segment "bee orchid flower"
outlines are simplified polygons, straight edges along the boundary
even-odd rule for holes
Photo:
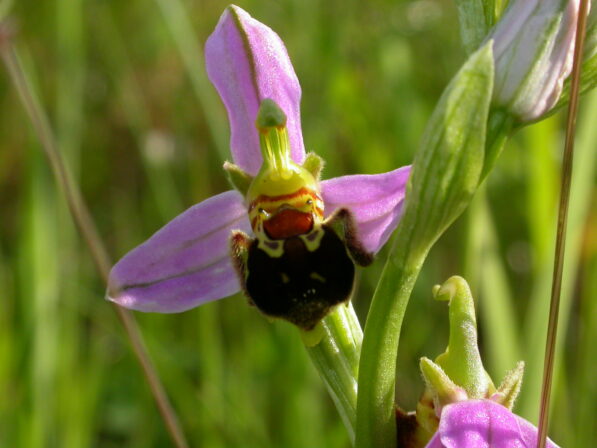
[[[483,366],[478,344],[474,302],[469,286],[463,278],[454,275],[442,285],[434,287],[434,298],[449,302],[450,335],[447,349],[433,361],[422,357],[420,365],[427,387],[417,407],[417,419],[421,427],[433,435],[424,448],[533,448],[537,446],[538,432],[536,427],[511,411],[521,388],[524,370],[524,362],[519,362],[515,368],[507,373],[501,384],[496,387]],[[548,439],[547,448],[558,448],[556,444]]]
[[[537,428],[525,419],[516,415],[506,407],[491,400],[470,400],[453,403],[443,407],[438,430],[425,448],[533,448],[537,446],[538,432]],[[547,442],[547,448],[558,448],[549,438]]]
[[[230,147],[233,162],[224,165],[236,190],[224,192],[193,206],[168,223],[145,242],[124,256],[110,272],[107,298],[124,307],[147,312],[175,313],[243,291],[259,309],[270,316],[284,318],[305,329],[311,329],[335,304],[348,300],[354,279],[354,263],[366,264],[388,239],[400,217],[410,167],[403,167],[387,173],[372,175],[349,175],[320,182],[321,158],[305,153],[300,122],[300,86],[283,43],[276,33],[236,6],[229,6],[205,46],[207,72],[227,109],[231,131]]]

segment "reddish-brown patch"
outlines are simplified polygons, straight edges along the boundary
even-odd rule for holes
[[[397,448],[410,448],[424,446],[427,442],[420,443],[418,431],[419,431],[419,426],[414,413],[406,413],[397,407],[395,411],[397,431]]]
[[[271,218],[264,222],[264,228],[270,238],[275,239],[285,239],[304,234],[310,231],[313,226],[313,218],[311,214],[302,212],[291,208],[287,209],[282,209]]]

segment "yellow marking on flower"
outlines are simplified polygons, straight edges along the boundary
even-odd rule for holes
[[[306,235],[301,235],[300,237],[304,242],[307,249],[312,252],[319,248],[321,240],[325,233],[321,225],[319,228],[314,230]]]
[[[290,208],[295,210],[312,216],[313,228],[318,228],[323,220],[323,200],[319,194],[305,187],[291,194],[276,196],[268,196],[262,195],[258,197],[249,204],[249,217],[254,233],[259,234],[264,232],[263,223],[273,217],[284,208]]]
[[[261,103],[256,122],[256,126],[259,133],[263,163],[259,172],[249,187],[247,197],[250,203],[259,196],[276,196],[292,194],[304,187],[319,192],[319,186],[317,181],[310,172],[292,160],[286,124],[286,116],[273,100],[265,99]]]
[[[284,112],[271,99],[262,100],[255,125],[259,132],[263,163],[259,172],[252,181],[247,193],[247,201],[249,205],[249,217],[253,231],[258,239],[278,240],[319,231],[323,220],[324,203],[320,195],[319,183],[309,171],[292,160]],[[305,242],[312,246],[313,238]]]

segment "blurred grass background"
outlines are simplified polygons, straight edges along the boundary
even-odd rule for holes
[[[24,65],[51,120],[61,150],[81,187],[113,258],[120,257],[190,205],[228,188],[220,167],[227,154],[228,130],[225,111],[205,75],[202,48],[227,3],[217,0],[57,0],[41,2],[1,0],[0,18],[9,14],[20,26],[16,41]],[[112,309],[103,301],[104,289],[77,234],[30,125],[4,69],[0,81],[0,447],[162,447],[171,445],[148,389]],[[303,87],[302,118],[306,146],[327,160],[324,176],[382,172],[410,163],[426,121],[447,82],[463,61],[454,5],[448,0],[329,0],[245,1],[237,3],[279,33],[285,42]],[[564,114],[560,114],[518,133],[508,146],[472,206],[434,248],[419,279],[404,324],[399,361],[398,400],[405,409],[413,409],[423,386],[417,368],[419,357],[439,355],[447,341],[446,305],[431,300],[431,287],[454,274],[466,275],[477,298],[484,358],[496,382],[520,359],[527,360],[527,373],[516,411],[536,423],[551,272]],[[239,295],[178,315],[136,314],[157,367],[193,447],[348,447],[348,437],[293,327],[283,322],[268,323]],[[584,97],[581,109],[561,324],[559,360],[552,406],[551,435],[562,447],[589,447],[596,441],[597,372],[597,282],[595,182],[597,95]],[[355,303],[362,323],[386,254],[383,250],[375,264],[361,273]]]

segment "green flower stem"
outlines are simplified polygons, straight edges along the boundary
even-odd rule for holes
[[[487,127],[485,158],[481,179],[483,180],[492,169],[506,142],[509,136],[513,131],[516,120],[503,109],[497,108],[490,109]]]
[[[357,395],[357,384],[359,360],[363,335],[359,322],[351,303],[345,306],[340,305],[332,312],[311,332],[303,333],[303,338],[308,352],[313,362],[324,382],[339,412],[352,440],[354,440],[356,417]]]
[[[396,364],[401,326],[410,295],[429,249],[454,220],[462,213],[478,186],[484,161],[489,107],[493,83],[493,57],[490,42],[472,55],[447,87],[430,119],[415,158],[408,187],[403,215],[398,227],[394,248],[390,252],[372,301],[366,324],[359,375],[356,446],[360,448],[388,448],[396,445],[396,426],[394,401]]]
[[[407,258],[409,243],[406,237],[400,238],[400,233],[396,245],[396,252],[390,256],[384,268],[373,298],[366,325],[367,337],[363,344],[360,377],[360,384],[358,412],[364,414],[358,417],[357,436],[355,446],[364,448],[379,447],[391,447],[396,445],[395,382],[396,364],[401,327],[405,311],[413,288],[422,266],[426,253],[415,257],[411,254]],[[375,438],[375,444],[371,445],[371,438]]]

